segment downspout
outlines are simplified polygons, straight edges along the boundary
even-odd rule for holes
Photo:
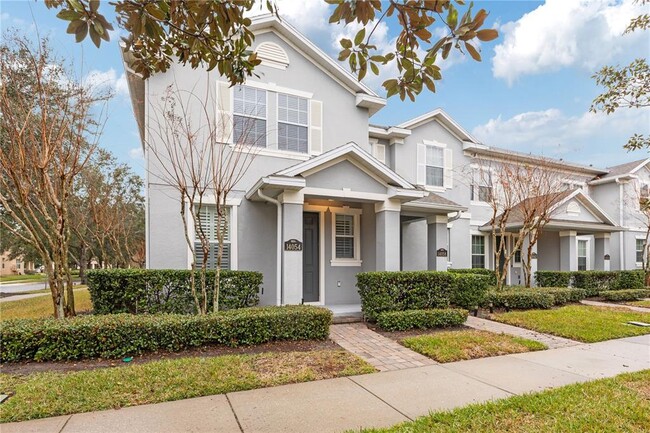
[[[619,185],[619,224],[622,228],[624,225],[624,211],[623,207],[624,193],[624,183],[617,179],[616,181]],[[620,270],[625,270],[625,260],[624,237],[624,232],[619,232],[619,245],[620,253],[619,257],[620,263]]]
[[[268,202],[276,205],[277,209],[277,226],[276,231],[277,235],[276,264],[276,305],[283,305],[282,269],[282,238],[281,234],[282,230],[282,211],[281,202],[266,195],[258,188],[257,193],[260,198]]]

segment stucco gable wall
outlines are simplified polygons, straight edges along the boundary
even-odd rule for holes
[[[340,190],[346,188],[356,191],[375,193],[382,194],[386,193],[386,187],[370,176],[362,171],[359,167],[348,161],[344,160],[332,166],[319,171],[306,177],[306,183],[307,187],[311,187]]]

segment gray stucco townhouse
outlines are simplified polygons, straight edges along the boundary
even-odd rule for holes
[[[264,273],[262,304],[320,303],[341,312],[360,308],[355,276],[358,272],[381,270],[434,270],[495,266],[487,224],[492,211],[485,201],[485,185],[467,179],[467,171],[480,159],[518,161],[534,165],[539,157],[502,150],[480,142],[440,108],[395,126],[372,125],[370,119],[387,101],[359,81],[288,24],[266,15],[254,19],[255,48],[262,63],[244,85],[231,87],[216,72],[176,65],[143,81],[128,69],[128,52],[124,55],[133,105],[143,141],[155,146],[150,110],[171,83],[198,94],[212,94],[233,122],[252,121],[258,133],[258,154],[230,197],[225,266],[232,269],[255,270]],[[538,241],[534,265],[541,270],[635,269],[641,266],[646,227],[634,196],[648,194],[650,159],[604,169],[556,160],[553,167],[566,178],[567,191],[557,203],[558,210]],[[189,268],[194,260],[185,242],[177,194],[156,175],[160,170],[144,145],[146,162],[146,244],[148,268]],[[508,280],[513,285],[523,281],[519,258],[509,265]],[[302,251],[295,251],[287,241],[302,243]],[[211,218],[209,207],[204,217]]]

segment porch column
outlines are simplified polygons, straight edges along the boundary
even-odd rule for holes
[[[577,243],[576,239],[577,233],[576,231],[559,231],[560,241],[560,271],[578,271],[577,256]]]
[[[393,199],[388,199],[384,202],[375,204],[376,222],[376,270],[381,271],[400,271],[400,246],[401,224],[400,219],[401,201]]]
[[[447,231],[448,217],[445,215],[436,215],[427,218],[427,236],[428,270],[443,271],[447,271],[449,257],[448,256]],[[440,249],[441,255],[436,254]]]
[[[536,280],[535,276],[538,269],[538,261],[537,259],[538,253],[537,249],[538,243],[537,241],[533,246],[531,250],[530,270],[531,274],[531,286],[536,286]],[[528,249],[530,242],[529,236],[526,236],[522,245],[521,250],[521,255],[522,261],[527,259]],[[523,276],[523,267],[522,269],[522,278]]]
[[[594,235],[595,241],[594,249],[595,259],[595,270],[610,271],[610,233],[599,233]]]
[[[302,251],[288,250],[284,248],[284,242],[293,239],[303,243],[303,210],[304,198],[301,192],[297,191],[286,191],[280,195],[279,200],[282,204],[282,240],[283,244],[282,257],[282,278],[283,304],[301,304],[303,295],[302,287],[303,283],[302,261]]]

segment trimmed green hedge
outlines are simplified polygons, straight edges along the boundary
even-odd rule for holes
[[[563,271],[536,271],[536,281],[539,287],[567,287],[572,286],[578,288],[585,289],[588,296],[596,296],[600,291],[607,290],[640,289],[645,288],[645,278],[643,270],[634,270],[630,271],[577,271],[573,272]]]
[[[259,307],[219,312],[201,316],[173,314],[140,315],[124,314],[74,317],[70,319],[19,319],[0,322],[0,361],[5,362],[14,362],[26,360],[51,361],[93,358],[116,358],[161,350],[174,351],[211,344],[218,344],[230,346],[253,345],[279,340],[322,340],[328,338],[332,315],[328,309],[311,306],[289,306],[285,307]]]
[[[587,294],[586,290],[582,289],[575,288],[553,287],[546,287],[544,288],[535,289],[543,293],[551,294],[554,298],[554,305],[559,306],[564,305],[570,303],[574,303],[586,298]]]
[[[494,270],[487,269],[483,268],[461,268],[457,269],[449,269],[448,272],[460,274],[472,274],[481,275],[489,277],[489,285],[493,286],[497,284],[497,278]]]
[[[389,331],[402,331],[412,329],[428,329],[459,326],[466,321],[469,311],[461,309],[424,309],[422,310],[388,311],[380,313],[377,318],[377,325],[382,329]]]
[[[135,313],[164,313],[187,314],[197,313],[190,288],[191,270],[112,269],[87,271],[88,285],[95,314]],[[251,307],[258,304],[260,288],[263,278],[260,272],[222,270],[221,275],[221,284],[219,298],[220,309],[224,310]],[[208,289],[208,305],[212,305],[214,271],[207,271],[206,278]],[[195,273],[197,291],[200,286],[199,278],[200,272]]]
[[[439,308],[448,308],[451,304],[468,309],[474,309],[481,305],[487,292],[489,279],[485,276],[472,274],[456,274],[448,272],[424,271],[397,271],[395,272],[367,272],[357,274],[357,287],[361,298],[362,310],[366,318],[372,321],[376,321],[380,313],[387,311],[417,310]]]
[[[601,291],[598,295],[605,300],[614,302],[637,301],[650,296],[650,290],[646,289],[629,289],[625,290],[619,290]]]
[[[511,289],[500,291],[492,291],[488,293],[487,300],[488,304],[495,308],[516,309],[526,310],[529,309],[551,309],[555,304],[555,299],[553,295],[549,293],[545,293],[538,290]]]

